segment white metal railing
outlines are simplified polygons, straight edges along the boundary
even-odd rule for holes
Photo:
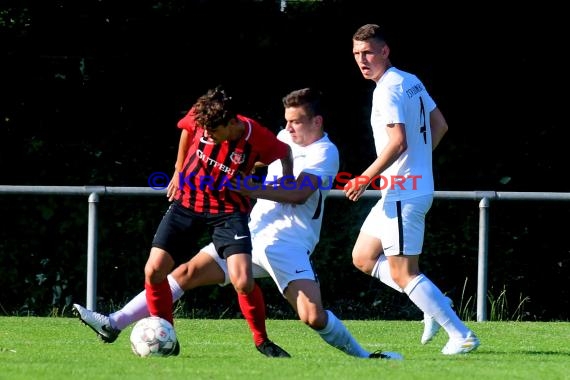
[[[98,241],[97,224],[97,205],[102,195],[109,196],[157,196],[166,194],[166,190],[155,190],[149,187],[119,187],[97,186],[34,186],[0,185],[0,194],[32,194],[81,195],[88,197],[87,274],[86,308],[96,310],[97,280],[97,245]],[[477,321],[487,321],[486,303],[488,263],[489,210],[491,201],[496,200],[547,201],[570,201],[570,192],[506,192],[484,191],[435,191],[435,199],[451,199],[474,200],[479,201],[478,269],[476,309]],[[368,190],[363,194],[363,198],[379,198],[379,190]],[[332,198],[344,198],[344,193],[340,190],[332,189],[328,196]]]

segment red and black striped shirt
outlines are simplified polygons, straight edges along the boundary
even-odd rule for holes
[[[192,140],[188,150],[180,177],[179,189],[176,195],[176,200],[186,207],[196,212],[216,213],[243,212],[250,212],[252,204],[249,198],[229,189],[229,181],[237,175],[252,172],[255,162],[270,163],[277,159],[285,158],[289,151],[288,145],[277,139],[274,133],[254,120],[237,114],[237,119],[245,124],[245,131],[240,139],[233,141],[226,141],[216,144],[203,137],[203,128],[196,123],[190,110],[187,115],[178,122],[178,127],[187,130]]]

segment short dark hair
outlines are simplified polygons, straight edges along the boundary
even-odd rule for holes
[[[382,42],[387,43],[386,33],[379,25],[375,24],[366,24],[357,29],[353,36],[353,40],[358,41],[365,41],[370,39],[374,39],[378,41],[378,42]]]
[[[227,125],[231,119],[235,118],[237,115],[234,109],[232,99],[220,85],[215,88],[209,90],[206,94],[199,97],[193,107],[195,116],[195,120],[201,127],[209,129],[214,129],[221,125]]]
[[[323,114],[322,96],[321,92],[312,88],[303,88],[291,92],[282,98],[282,103],[285,108],[292,107],[304,107],[310,117],[312,117]]]

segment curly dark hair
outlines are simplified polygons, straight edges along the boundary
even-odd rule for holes
[[[232,99],[220,85],[215,88],[209,90],[206,94],[199,97],[193,107],[196,121],[201,127],[208,129],[214,129],[222,125],[227,125],[231,119],[236,118],[237,115],[233,107]]]

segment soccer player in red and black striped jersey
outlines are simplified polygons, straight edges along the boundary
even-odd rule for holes
[[[175,172],[167,190],[167,196],[172,202],[157,229],[145,268],[145,286],[147,303],[150,314],[173,322],[172,295],[167,278],[176,262],[184,262],[184,255],[196,245],[204,230],[209,232],[219,255],[227,260],[231,281],[238,294],[242,311],[250,305],[259,305],[258,298],[262,298],[261,290],[253,281],[251,254],[252,247],[248,221],[251,203],[249,198],[230,189],[234,180],[242,175],[249,175],[257,162],[267,165],[276,160],[281,160],[284,177],[293,178],[293,160],[289,145],[277,139],[276,135],[255,120],[236,113],[233,108],[231,99],[219,86],[201,96],[186,115],[178,123],[181,133]]]

